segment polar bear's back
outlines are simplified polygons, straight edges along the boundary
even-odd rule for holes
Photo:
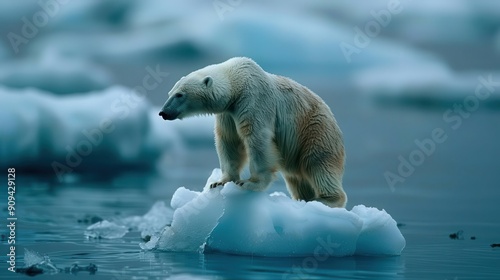
[[[298,162],[325,161],[324,157],[333,157],[335,161],[343,161],[343,150],[342,141],[341,133],[330,109],[322,99],[306,87],[289,78],[265,72],[259,65],[249,58],[243,57],[237,57],[228,60],[219,65],[219,70],[223,71],[228,78],[232,89],[232,94],[240,96],[242,111],[253,112],[252,117],[258,122],[274,123],[274,143],[279,154],[282,167],[290,171],[301,169],[304,166],[299,166]],[[344,165],[339,163],[338,167]]]
[[[280,76],[269,74],[275,82],[277,91],[274,93],[281,96],[275,100],[279,100],[276,105],[275,141],[286,169],[292,170],[297,168],[296,163],[312,158],[326,156],[324,151],[334,151],[333,154],[344,148],[334,146],[338,143],[342,143],[341,133],[339,128],[330,109],[321,98],[306,87],[288,78]]]

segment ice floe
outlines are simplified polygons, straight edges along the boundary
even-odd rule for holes
[[[202,192],[196,192],[180,187],[172,197],[171,205],[174,210],[172,223],[164,229],[162,233],[141,246],[144,249],[154,249],[170,251],[187,251],[220,252],[234,254],[282,257],[289,256],[305,256],[319,254],[332,256],[367,255],[400,255],[405,245],[405,240],[398,228],[395,220],[385,211],[360,205],[356,206],[350,211],[340,208],[330,208],[318,202],[295,201],[282,193],[267,194],[263,192],[243,191],[233,183],[228,183],[223,187],[210,189],[209,185],[221,177],[220,169],[215,169]]]
[[[148,169],[156,166],[157,161],[165,156],[183,152],[183,146],[192,143],[213,143],[213,117],[200,117],[185,121],[165,122],[158,116],[159,108],[151,106],[145,98],[137,95],[130,89],[120,86],[114,86],[104,90],[81,95],[59,96],[33,89],[20,90],[0,87],[0,145],[0,166],[15,166],[20,169],[45,172],[49,170],[55,171],[59,179],[66,174],[74,172],[96,171],[100,173],[119,170],[127,170],[127,168]]]
[[[46,91],[59,94],[74,93],[79,93],[97,90],[101,90],[112,85],[112,80],[111,75],[108,71],[89,62],[78,58],[63,58],[54,53],[47,53],[36,59],[32,58],[23,60],[11,61],[0,64],[0,84],[13,88],[37,88]]]
[[[491,72],[483,71],[470,71],[457,73],[451,70],[443,64],[437,62],[433,63],[421,63],[415,64],[410,67],[406,65],[397,65],[381,67],[375,67],[361,71],[353,76],[353,83],[362,94],[376,101],[390,104],[394,103],[399,104],[422,106],[449,106],[453,103],[459,102],[461,103],[472,98],[486,106],[490,106],[498,107],[500,100],[500,96],[499,91],[495,89],[500,81],[500,73],[495,71]]]

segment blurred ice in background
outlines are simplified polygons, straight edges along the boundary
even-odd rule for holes
[[[55,168],[50,164],[57,161],[76,172],[120,169],[126,166],[149,168],[165,153],[171,153],[190,136],[195,144],[212,141],[210,120],[186,128],[185,124],[161,123],[154,116],[171,86],[183,75],[211,63],[217,63],[234,56],[248,56],[255,60],[267,71],[292,77],[316,91],[336,110],[336,99],[358,97],[350,100],[417,107],[448,106],[474,92],[479,76],[489,74],[498,77],[500,70],[500,3],[496,1],[393,1],[383,0],[358,2],[344,1],[188,1],[177,2],[156,0],[133,1],[4,1],[0,3],[0,29],[3,35],[0,44],[0,108],[0,164],[2,168],[15,164],[18,168],[33,171],[48,171]],[[84,156],[80,166],[68,166],[65,157],[85,139],[84,130],[98,129],[103,119],[109,117],[117,128],[103,135],[102,141],[91,147],[92,152]],[[167,73],[154,87],[139,94],[134,88],[143,84],[147,67]],[[129,106],[127,116],[113,116],[112,103],[124,95],[135,95],[136,104]],[[498,105],[500,97],[497,90],[483,104]],[[174,127],[184,127],[184,134],[177,130],[168,130]],[[196,127],[203,128],[204,136]]]

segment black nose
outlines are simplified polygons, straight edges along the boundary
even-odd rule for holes
[[[165,120],[167,120],[167,114],[165,112],[161,111],[159,112],[159,116],[160,116]]]

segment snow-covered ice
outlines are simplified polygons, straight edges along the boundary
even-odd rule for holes
[[[111,171],[131,167],[144,169],[154,167],[157,161],[168,155],[183,152],[183,146],[192,143],[213,143],[213,117],[201,117],[183,121],[165,122],[158,116],[159,108],[151,106],[146,99],[137,97],[130,89],[120,86],[114,86],[101,91],[96,91],[83,95],[77,94],[66,96],[58,96],[34,89],[15,89],[0,87],[0,150],[0,166],[14,165],[18,167],[37,171],[54,169],[54,162],[60,163],[57,170],[69,171],[62,166],[79,171]]]
[[[124,64],[125,63],[135,63],[147,61],[149,59],[156,61],[160,58],[165,57],[172,57],[185,55],[190,56],[206,52],[205,47],[200,45],[195,41],[188,40],[186,31],[174,26],[152,26],[148,28],[137,30],[128,30],[121,32],[111,32],[107,30],[99,30],[95,32],[83,34],[76,34],[73,32],[63,32],[51,34],[38,40],[28,47],[35,54],[43,53],[52,50],[58,53],[62,56],[73,56],[100,61]],[[56,45],[53,44],[54,41],[59,43]]]
[[[395,220],[385,211],[360,205],[356,206],[350,211],[338,208],[330,208],[318,202],[295,201],[282,193],[267,194],[263,192],[243,191],[232,182],[211,190],[208,185],[221,177],[220,169],[215,169],[202,192],[196,192],[180,187],[172,197],[171,204],[174,212],[172,224],[164,229],[162,233],[141,247],[145,249],[154,249],[170,251],[188,251],[219,252],[234,254],[268,256],[304,256],[316,254],[320,251],[331,256],[368,255],[400,255],[405,245],[405,240],[398,228]]]
[[[384,31],[399,39],[412,42],[441,43],[456,43],[471,42],[490,37],[500,22],[500,5],[498,1],[474,1],[464,0],[442,1],[425,0],[417,1],[398,1],[376,0],[364,2],[362,7],[354,1],[338,1],[330,2],[317,0],[315,1],[294,1],[299,3],[293,5],[320,15],[326,15],[341,12],[343,17],[335,17],[335,21],[343,21],[349,25],[355,24],[362,28],[370,21],[377,21],[382,22]],[[388,6],[392,5],[394,13],[389,13]]]
[[[48,52],[37,58],[32,58],[21,60],[4,62],[0,66],[0,84],[8,87],[17,88],[25,88],[32,87],[58,94],[86,92],[96,90],[101,90],[112,85],[112,79],[110,73],[104,69],[87,61],[77,58],[61,57],[57,54],[53,52]]]
[[[73,1],[75,2],[61,4],[61,8],[55,17],[51,18],[50,28],[56,31],[65,30],[92,31],[109,28],[121,24],[126,15],[132,7],[134,2],[133,0],[111,1],[89,0],[85,1]]]
[[[417,63],[410,67],[404,64],[375,67],[360,71],[353,76],[353,83],[362,94],[372,99],[387,102],[399,102],[420,104],[445,105],[455,102],[462,102],[469,96],[477,95],[476,88],[481,87],[480,92],[480,96],[488,96],[480,99],[482,103],[489,104],[495,104],[499,102],[500,96],[497,91],[489,89],[499,80],[500,73],[496,72],[479,71],[455,72],[439,61],[433,62],[423,62]]]
[[[138,101],[127,104],[123,102],[123,96],[131,96],[131,91],[123,87],[116,86],[100,92],[95,92],[84,95],[75,95],[60,97],[33,89],[19,90],[4,88],[0,88],[0,97],[2,101],[0,105],[0,133],[2,140],[0,152],[2,160],[1,165],[5,162],[21,167],[28,167],[36,170],[40,168],[50,168],[51,164],[56,161],[70,168],[108,168],[112,166],[143,163],[153,162],[159,147],[145,147],[149,128],[149,105],[143,101]]]
[[[127,63],[154,58],[186,57],[212,60],[221,53],[224,57],[245,55],[252,58],[271,71],[287,72],[305,70],[318,74],[333,71],[339,76],[368,66],[401,63],[410,64],[429,59],[426,53],[397,42],[388,40],[381,36],[372,39],[367,47],[350,55],[352,59],[347,61],[339,44],[345,42],[353,45],[354,34],[352,30],[352,23],[347,24],[324,16],[325,5],[318,2],[305,4],[297,2],[298,8],[289,7],[297,16],[275,12],[274,9],[280,10],[284,4],[269,4],[273,9],[263,9],[261,4],[247,3],[245,9],[238,9],[233,16],[226,16],[222,22],[216,12],[208,13],[206,8],[214,8],[208,3],[196,5],[188,3],[172,6],[169,2],[154,0],[135,2],[135,7],[129,11],[125,20],[132,28],[119,33],[106,28],[97,32],[78,34],[64,31],[48,35],[36,41],[28,48],[36,54],[53,51],[63,56],[73,56],[89,58],[101,61]],[[304,15],[297,12],[309,9],[315,11]],[[198,28],[194,22],[203,22],[203,29]],[[186,6],[190,8],[190,13],[185,15]],[[336,6],[330,4],[329,9],[335,10]],[[353,8],[348,5],[345,8],[349,12]],[[267,42],[265,46],[259,43],[263,40]]]

